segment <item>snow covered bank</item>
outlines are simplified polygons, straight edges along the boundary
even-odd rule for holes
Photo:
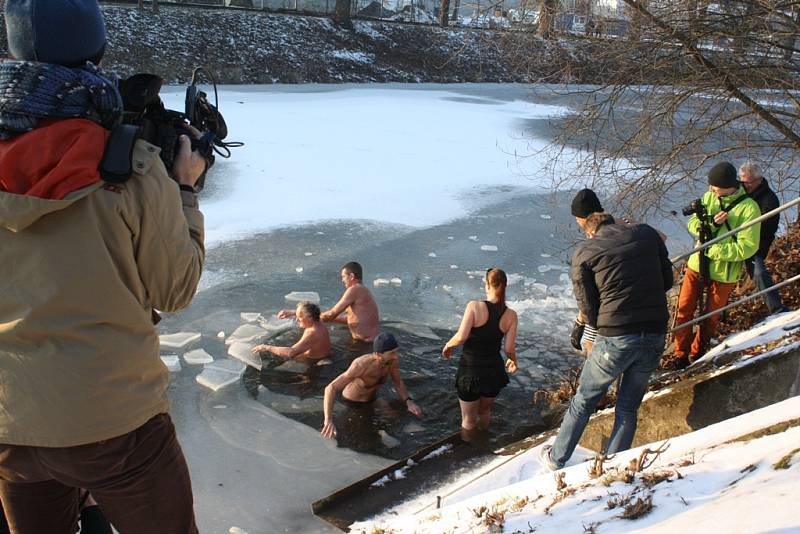
[[[672,532],[681,531],[758,532],[800,529],[800,517],[796,512],[797,479],[800,474],[800,396],[662,443],[651,444],[618,454],[599,466],[592,461],[570,466],[555,476],[542,470],[538,463],[538,446],[484,477],[482,484],[500,487],[444,508],[392,518],[385,516],[368,523],[352,525],[355,532],[430,532],[482,532],[495,530],[546,533],[581,532],[588,528],[593,532]],[[506,485],[513,478],[520,482]]]

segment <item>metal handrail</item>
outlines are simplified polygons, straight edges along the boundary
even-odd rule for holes
[[[702,321],[712,316],[723,312],[730,308],[742,303],[760,296],[774,290],[778,289],[796,281],[800,281],[800,274],[765,289],[744,297],[735,302],[728,304],[725,306],[705,314],[671,329],[670,329],[668,333],[672,333]]]
[[[689,256],[723,240],[730,236],[772,217],[787,209],[796,205],[800,204],[800,197],[798,197],[760,216],[713,239],[706,242],[701,245],[670,260],[673,264]]]

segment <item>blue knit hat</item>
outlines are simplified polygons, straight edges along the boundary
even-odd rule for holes
[[[9,52],[16,59],[51,63],[66,66],[80,66],[88,60],[96,62],[101,58],[106,44],[106,33],[103,18],[97,0],[5,0],[5,18]]]
[[[386,332],[382,332],[375,337],[373,344],[373,348],[374,352],[379,353],[385,353],[397,348],[398,344],[393,334]]]

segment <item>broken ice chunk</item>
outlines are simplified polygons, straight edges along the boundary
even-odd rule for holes
[[[498,231],[497,234],[499,235],[503,235],[506,233],[503,231]]]
[[[165,356],[161,356],[161,359],[167,367],[170,372],[181,372],[181,366],[180,361],[178,355],[167,355]]]
[[[454,238],[454,236],[448,236],[447,239],[449,240],[453,240]]]
[[[309,301],[319,305],[320,299],[318,292],[308,291],[303,292],[299,291],[293,291],[283,297],[290,302],[296,302]]]
[[[413,421],[404,426],[402,432],[410,434],[421,432],[425,430],[423,426],[416,422]]]
[[[258,354],[253,354],[251,350],[255,344],[251,343],[235,342],[230,345],[227,353],[232,357],[245,363],[257,369],[261,370],[262,366],[261,356]]]
[[[261,318],[261,314],[257,312],[241,312],[240,314],[240,318],[244,321],[248,323],[253,323],[257,321],[260,316]]]
[[[229,534],[248,534],[248,532],[241,528],[237,526],[233,526],[228,530]]]
[[[498,247],[494,245],[481,245],[480,249],[484,251],[497,251],[498,249]]]
[[[177,333],[161,335],[159,336],[160,346],[163,348],[181,349],[190,343],[195,341],[201,338],[201,334],[193,332],[179,332]]]
[[[225,332],[223,331],[221,331],[217,333],[217,338],[222,339],[226,338],[225,337]]]
[[[386,325],[422,338],[434,340],[441,340],[441,338],[427,326],[401,322],[395,322],[393,323],[387,323]]]
[[[304,254],[306,257],[313,256],[313,253],[311,252],[305,252]]]
[[[450,266],[451,269],[458,269],[458,265],[452,264]]]
[[[401,278],[397,277],[394,277],[390,279],[390,282],[394,285],[401,285],[402,283],[402,282]]]
[[[373,280],[373,285],[374,287],[378,287],[383,285],[387,285],[391,282],[387,279],[383,278],[377,278]]]
[[[250,324],[245,324],[238,327],[224,342],[228,345],[238,342],[242,343],[253,342],[258,340],[263,337],[268,333],[267,330],[258,325]]]
[[[239,380],[243,374],[246,366],[239,361],[227,360],[216,360],[215,362],[205,365],[203,371],[195,377],[198,383],[216,391]]]
[[[308,365],[294,360],[289,360],[284,363],[274,368],[275,371],[283,372],[296,373],[303,373],[307,371],[309,367]]]
[[[302,273],[304,269],[302,268],[304,267],[296,267],[295,270],[297,273]]]
[[[540,214],[540,217],[543,219],[547,220],[551,219],[551,216],[547,214]]]
[[[537,268],[540,273],[544,273],[549,271],[553,268],[549,265],[539,265]]]
[[[550,258],[551,256],[550,254],[546,253],[542,253],[539,255],[543,258]]]
[[[433,252],[431,252],[427,255],[432,258],[436,258],[438,256]]]
[[[203,364],[210,363],[214,361],[213,357],[207,353],[203,348],[190,351],[184,354],[184,359],[187,364]]]
[[[398,446],[401,442],[396,438],[390,435],[384,430],[380,429],[379,432],[383,445],[388,448],[393,448]]]
[[[294,324],[293,319],[289,318],[283,319],[279,319],[276,315],[272,315],[267,318],[260,317],[258,321],[258,325],[265,330],[265,337],[273,337],[292,328]]]
[[[468,240],[469,239],[473,241],[477,241],[478,240],[478,236],[476,235],[470,235],[472,236],[468,236]]]

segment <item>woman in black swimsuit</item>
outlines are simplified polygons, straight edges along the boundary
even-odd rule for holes
[[[517,370],[515,345],[518,320],[516,312],[506,307],[505,298],[507,279],[505,272],[496,268],[487,270],[485,282],[486,301],[470,301],[467,306],[459,329],[442,350],[442,356],[448,360],[455,347],[464,344],[456,378],[456,388],[460,402],[463,430],[488,429],[494,399],[509,381],[507,373],[513,374]],[[505,338],[505,351],[507,358],[504,364],[501,352],[502,339]]]

